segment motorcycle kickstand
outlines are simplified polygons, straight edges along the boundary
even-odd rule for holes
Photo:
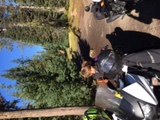
[[[126,15],[127,14],[123,14],[121,19],[123,20]]]

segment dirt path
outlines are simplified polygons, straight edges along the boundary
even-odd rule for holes
[[[83,14],[80,21],[81,21],[79,28],[81,33],[81,40],[83,40],[83,44],[81,43],[80,45],[81,49],[84,54],[84,57],[87,57],[89,49],[92,48],[96,49],[97,53],[98,54],[101,48],[107,44],[114,49],[117,49],[122,52],[130,52],[137,51],[150,48],[160,48],[160,0],[143,0],[145,1],[137,5],[136,10],[132,10],[131,14],[132,13],[135,17],[136,15],[138,17],[136,18],[125,16],[123,20],[120,18],[115,21],[111,23],[106,23],[106,19],[105,19],[98,21],[94,19],[92,14],[89,12],[83,12]],[[87,0],[86,2],[85,0],[84,6],[91,4],[91,0]]]

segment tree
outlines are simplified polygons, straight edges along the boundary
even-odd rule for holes
[[[19,101],[20,100],[7,101],[0,93],[0,111],[6,111],[13,110],[17,110],[20,108],[16,106]]]
[[[17,91],[15,95],[20,98],[23,99],[30,100],[35,102],[34,107],[37,108],[62,107],[60,106],[85,106],[94,104],[92,99],[94,95],[87,84],[84,84],[83,78],[80,76],[78,68],[75,62],[71,61],[67,56],[66,49],[68,46],[68,39],[63,39],[65,40],[61,40],[53,42],[53,44],[46,44],[45,51],[40,55],[42,56],[35,56],[31,59],[20,59],[13,61],[16,62],[19,66],[11,69],[5,72],[7,73],[2,76],[9,79],[18,81],[17,82]]]
[[[38,1],[26,0],[26,5],[27,4],[31,5],[32,3],[32,6],[12,6],[14,5],[0,7],[2,11],[1,21],[0,23],[1,27],[5,26],[6,30],[4,33],[3,30],[1,35],[0,33],[0,37],[3,38],[3,37],[11,39],[15,41],[22,41],[31,44],[35,44],[42,45],[47,42],[51,43],[54,40],[56,40],[64,37],[68,31],[69,30],[65,29],[68,25],[68,19],[66,13],[65,13],[59,9],[65,5],[66,1],[57,1],[57,3],[61,3],[57,6],[56,6],[52,4],[56,3],[55,0],[46,1],[42,0]],[[48,6],[46,5],[53,5],[53,6],[48,9],[43,9]],[[17,0],[17,2],[24,3],[25,1],[23,0]]]
[[[87,107],[64,107],[49,109],[45,109],[31,110],[27,110],[11,111],[7,111],[1,112],[0,110],[0,119],[6,119],[21,118],[31,118],[46,117],[64,116],[83,116],[85,111],[89,108],[91,107],[89,106]]]
[[[52,7],[60,7],[65,6],[68,2],[68,0],[46,0],[48,1],[44,0],[38,0],[40,1],[32,0],[16,0],[17,3],[20,3],[20,5],[35,6],[40,6],[49,7],[47,6]]]
[[[1,95],[0,93],[0,110],[4,110],[5,108],[5,103],[6,101]]]
[[[12,80],[16,80],[17,84],[17,91],[14,95],[20,98],[27,100],[34,101],[34,108],[38,109],[41,108],[65,107],[80,106],[84,106],[93,105],[92,94],[89,84],[84,84],[83,78],[79,74],[79,70],[78,70],[76,62],[69,59],[66,51],[68,47],[68,38],[67,34],[68,30],[64,28],[63,24],[67,19],[66,15],[60,13],[56,13],[51,10],[40,10],[27,8],[23,8],[19,7],[18,9],[18,14],[15,13],[7,19],[2,19],[1,26],[5,25],[7,31],[2,34],[1,33],[1,37],[12,38],[15,42],[16,40],[34,44],[43,45],[45,48],[45,52],[42,53],[41,56],[35,56],[30,59],[19,59],[14,61],[20,65],[7,71],[3,76]],[[63,0],[41,0],[37,1],[33,0],[16,0],[27,3],[25,4],[34,5],[35,7],[39,6],[38,8],[42,7],[47,7],[54,4],[58,7],[63,7],[58,3],[67,2]],[[16,12],[13,8],[8,12]]]
[[[5,48],[10,51],[14,50],[13,49],[13,42],[11,40],[4,38],[0,38],[0,51],[4,48]]]
[[[29,44],[33,44],[42,45],[48,42],[48,43],[52,43],[54,39],[55,40],[61,39],[65,37],[67,33],[66,29],[62,28],[60,28],[52,29],[54,28],[50,26],[46,27],[48,26],[39,26],[35,24],[36,25],[28,27],[26,26],[13,26],[10,28],[11,27],[6,28],[9,30],[0,36],[2,37],[9,38],[15,41],[20,42],[24,42]]]

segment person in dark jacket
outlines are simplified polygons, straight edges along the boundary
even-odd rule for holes
[[[97,83],[98,84],[106,83],[110,84],[111,83],[116,89],[119,86],[118,79],[121,77],[122,73],[121,67],[122,69],[121,56],[118,54],[114,54],[116,53],[111,50],[106,49],[108,50],[103,49],[99,55],[91,61],[85,61],[83,62],[81,72],[80,72],[83,77],[86,78],[92,77]],[[106,59],[109,61],[104,61]],[[106,64],[107,63],[109,64]],[[103,67],[104,66],[106,67]]]
[[[110,80],[114,80],[115,81],[121,77],[122,77],[122,67],[123,65],[131,67],[136,66],[136,67],[140,67],[146,69],[146,70],[151,69],[155,70],[160,71],[160,49],[153,49],[142,51],[139,52],[126,55],[122,55],[112,50],[107,49],[107,50],[102,51],[96,58],[96,62],[95,59],[94,57],[94,59],[91,63],[86,61],[82,64],[81,75],[86,78],[90,77],[94,77],[92,78],[97,81],[98,84],[102,82],[102,81],[107,83],[109,79]],[[153,80],[153,85],[160,85],[158,81],[154,77]],[[144,72],[143,71],[139,74],[147,75],[149,74]],[[108,61],[106,62],[104,62],[104,59],[106,56]],[[105,63],[109,64],[107,65],[103,65],[103,63],[107,64]],[[102,67],[104,66],[108,66],[106,67]],[[109,57],[107,56],[111,56]],[[150,75],[149,77],[151,77]],[[109,66],[109,69],[108,67]]]

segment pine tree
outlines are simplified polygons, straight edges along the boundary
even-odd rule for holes
[[[67,16],[65,13],[56,11],[54,8],[50,8],[46,10],[46,9],[39,7],[38,10],[36,6],[27,7],[23,7],[19,6],[20,7],[8,6],[7,7],[3,6],[2,9],[2,19],[0,24],[1,26],[6,28],[6,31],[1,33],[0,35],[1,39],[3,37],[11,39],[15,41],[22,41],[28,43],[40,45],[42,45],[47,42],[54,42],[52,41],[61,38],[59,37],[63,38],[65,34],[69,31],[63,27],[68,27],[68,21]],[[27,2],[34,5],[41,4],[43,7],[44,3],[47,3],[49,6],[49,4],[54,1],[42,1],[44,0],[38,1],[32,1],[28,0],[30,1],[25,1]],[[5,18],[4,15],[3,15],[6,10],[8,15]],[[24,1],[18,1],[21,2],[26,2]]]
[[[15,95],[23,99],[32,100],[30,101],[35,101],[35,107],[38,108],[58,107],[63,106],[77,106],[91,105],[93,101],[92,102],[92,97],[93,97],[89,87],[87,85],[83,84],[83,80],[79,73],[76,63],[68,59],[66,51],[67,46],[68,48],[67,40],[61,41],[56,41],[52,44],[46,44],[45,47],[45,52],[42,53],[41,56],[35,56],[31,59],[25,59],[27,60],[19,59],[14,61],[20,66],[8,70],[6,74],[2,76],[17,81],[17,92]]]

